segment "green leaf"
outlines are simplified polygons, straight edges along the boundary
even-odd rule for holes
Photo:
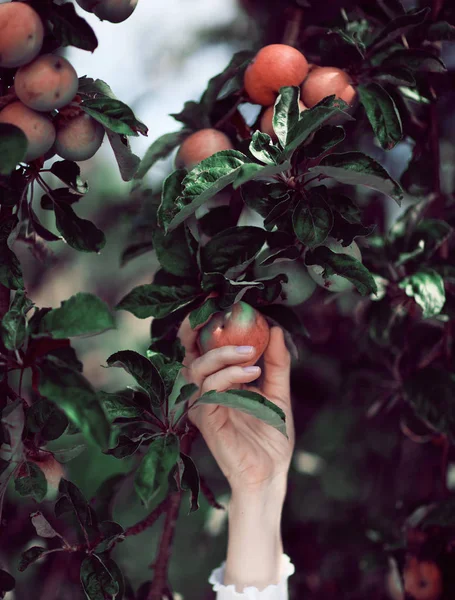
[[[144,456],[136,473],[135,480],[135,488],[138,495],[146,506],[165,488],[167,489],[168,477],[171,470],[177,462],[179,455],[179,438],[173,434],[167,434],[158,437],[153,440],[147,452]]]
[[[49,522],[40,511],[33,513],[30,516],[32,524],[35,529],[38,536],[45,538],[51,539],[59,535],[54,529]]]
[[[62,448],[57,450],[53,450],[54,457],[61,463],[65,464],[69,462],[78,456],[86,450],[87,446],[84,444],[79,444],[66,448]]]
[[[377,288],[376,283],[372,275],[364,265],[359,261],[351,256],[341,253],[336,253],[325,246],[319,246],[313,250],[306,253],[305,260],[305,265],[319,265],[323,267],[327,277],[336,274],[346,278],[354,284],[362,296],[377,293]]]
[[[106,412],[110,420],[113,421],[118,418],[128,418],[133,419],[141,417],[144,412],[144,408],[135,403],[134,399],[135,393],[133,389],[126,389],[121,391],[113,393],[98,391],[98,397]]]
[[[136,118],[132,110],[126,104],[119,100],[105,97],[106,98],[88,99],[84,99],[80,106],[81,109],[103,125],[105,127],[119,134],[130,136],[147,135],[148,129],[143,123]]]
[[[102,521],[99,525],[100,532],[104,539],[95,548],[95,552],[99,554],[109,551],[113,546],[114,542],[123,536],[124,531],[123,527],[119,524],[113,521]]]
[[[251,161],[242,153],[235,150],[223,150],[198,163],[185,177],[182,182],[184,195],[174,198],[174,216],[167,223],[167,230],[174,229],[195,212],[197,208],[235,180],[242,165]],[[165,192],[163,188],[163,198]]]
[[[54,201],[54,209],[56,220],[56,225],[58,230],[68,244],[76,250],[87,252],[98,252],[105,246],[106,240],[103,232],[96,227],[93,223],[85,219],[78,217],[69,204],[58,201]]]
[[[28,299],[23,291],[17,291],[13,301],[9,310],[4,316],[1,322],[1,334],[3,343],[8,350],[18,350],[24,343],[26,336],[26,313],[34,304]]]
[[[106,129],[106,134],[112,149],[119,168],[119,171],[123,181],[132,181],[140,162],[140,158],[134,154],[131,150],[129,139],[125,136],[114,132],[109,129]]]
[[[45,475],[38,465],[32,462],[23,462],[15,479],[15,490],[22,496],[27,497],[31,497],[38,502],[42,502],[46,495],[48,486]]]
[[[27,138],[21,129],[14,125],[9,123],[0,123],[0,175],[8,175],[15,170],[16,166],[19,162],[23,162],[27,152],[28,144]]]
[[[323,158],[318,165],[309,169],[310,172],[316,175],[321,174],[334,179],[342,183],[353,185],[363,185],[381,192],[391,197],[400,205],[403,195],[401,187],[387,172],[381,165],[372,158],[360,152],[354,151],[338,154],[331,154]]]
[[[241,186],[250,181],[260,179],[267,179],[279,173],[287,171],[291,166],[290,161],[285,161],[278,164],[263,165],[259,165],[255,163],[247,163],[241,166],[232,185],[233,189],[237,189]]]
[[[269,135],[260,131],[254,131],[249,147],[249,151],[256,159],[265,164],[272,165],[276,165],[280,152],[273,143]],[[245,167],[252,166],[248,164],[243,166]]]
[[[170,173],[170,175],[164,180],[161,195],[161,202],[158,208],[157,213],[158,224],[167,232],[168,226],[172,219],[176,216],[180,209],[176,199],[180,199],[183,193],[183,182],[187,174],[186,169],[179,169]]]
[[[165,134],[154,141],[145,153],[134,176],[134,179],[142,179],[156,162],[161,159],[166,158],[176,146],[180,145],[192,132],[186,128],[175,132]]]
[[[393,99],[382,86],[377,83],[372,82],[367,84],[359,85],[357,88],[360,100],[364,107],[368,118],[375,134],[382,148],[389,150],[393,148],[403,138],[402,122],[397,108]]]
[[[311,248],[324,242],[328,236],[333,226],[333,214],[327,202],[327,190],[324,186],[319,186],[310,190],[306,196],[302,197],[293,212],[292,218],[294,231],[299,241]]]
[[[198,270],[195,254],[190,246],[188,236],[191,235],[187,230],[184,224],[166,234],[160,228],[155,228],[152,233],[153,245],[160,263],[163,268],[168,272],[174,275],[186,278],[193,276],[197,276]]]
[[[83,335],[92,335],[101,333],[110,329],[116,329],[115,321],[106,303],[93,294],[80,292],[66,300],[61,302],[60,308],[50,310],[44,317],[40,324],[40,332],[50,334],[53,338],[61,339]]]
[[[60,496],[54,507],[54,512],[57,519],[65,514],[69,514],[75,517],[77,523],[81,529],[89,539],[93,539],[99,537],[99,533],[96,515],[90,506],[82,493],[76,485],[69,481],[62,478],[59,485],[59,490]]]
[[[420,49],[405,49],[401,50],[397,50],[391,54],[388,55],[381,64],[381,67],[387,68],[390,67],[403,67],[411,71],[440,72],[438,73],[444,72],[447,70],[442,60],[437,56],[426,50]]]
[[[210,113],[216,101],[222,93],[224,98],[228,94],[223,92],[228,84],[234,79],[236,79],[238,74],[242,75],[242,80],[240,90],[243,86],[243,73],[249,63],[255,54],[250,50],[244,50],[234,54],[230,62],[223,72],[210,79],[208,85],[201,98],[200,104],[206,114]],[[231,85],[231,93],[236,91]]]
[[[28,567],[39,559],[43,554],[47,552],[47,549],[42,547],[34,546],[22,553],[20,562],[19,563],[18,570],[21,572],[25,571]]]
[[[39,433],[43,440],[48,441],[58,439],[65,431],[68,425],[68,420],[65,414],[54,403],[44,399],[40,399],[32,404],[27,411],[26,426],[28,430],[33,433]]]
[[[118,597],[119,585],[105,565],[100,556],[94,554],[85,558],[81,565],[80,575],[81,583],[88,600],[116,600]]]
[[[162,318],[183,307],[191,303],[199,293],[197,289],[192,286],[184,284],[180,286],[166,286],[154,284],[145,284],[135,288],[120,301],[115,308],[118,310],[127,310],[137,317],[142,319],[150,317]]]
[[[201,250],[201,267],[203,272],[208,273],[215,272],[226,273],[229,269],[234,269],[237,275],[249,265],[254,259],[263,246],[266,240],[266,232],[259,227],[247,226],[229,228],[214,236]],[[236,278],[231,273],[229,277]]]
[[[437,272],[432,269],[425,269],[409,276],[399,283],[399,287],[405,291],[406,295],[414,299],[417,304],[423,309],[423,318],[430,318],[440,314],[446,300],[445,293],[444,282],[441,276]]]
[[[110,425],[106,415],[100,404],[96,393],[87,379],[79,372],[73,369],[57,358],[49,356],[39,364],[40,375],[39,390],[41,395],[57,404],[65,413],[71,422],[80,429],[85,436],[96,443],[102,448],[107,447],[109,443],[110,431]]]
[[[325,125],[315,132],[312,141],[304,146],[304,156],[310,158],[317,158],[340,143],[345,139],[345,132],[342,126]]]
[[[428,367],[420,370],[404,383],[405,397],[409,403],[413,406],[417,414],[439,432],[449,435],[452,442],[455,440],[455,375],[445,370],[435,367]]]
[[[78,164],[72,161],[62,160],[53,163],[50,169],[52,173],[76,192],[80,195],[87,193],[88,189],[88,183],[83,181],[80,175],[80,168]]]
[[[53,3],[48,19],[52,25],[52,32],[59,42],[61,46],[74,46],[78,48],[92,52],[98,47],[98,41],[94,32],[90,25],[76,13],[74,4],[67,2],[60,5]]]
[[[215,404],[235,409],[252,416],[275,428],[286,437],[285,415],[283,411],[277,406],[258,393],[242,390],[229,390],[224,392],[209,391],[205,393],[197,400],[196,404]]]
[[[162,378],[156,366],[148,359],[135,351],[127,350],[114,353],[107,360],[108,367],[120,367],[124,369],[133,376],[137,383],[146,391],[150,398],[153,406],[159,406],[165,401],[165,386]]]
[[[429,41],[455,41],[455,27],[446,21],[438,21],[429,25],[427,31],[425,38]]]
[[[111,455],[118,459],[122,459],[133,455],[139,449],[143,442],[147,440],[151,439],[156,436],[150,432],[146,432],[139,435],[135,435],[133,439],[125,435],[120,435],[117,441],[117,445],[113,448],[106,451],[105,450],[105,454]]]
[[[349,105],[334,95],[332,95],[310,109],[303,111],[300,115],[300,119],[288,133],[286,147],[283,152],[283,157],[290,158],[294,152],[308,139],[310,135],[321,127],[330,119],[337,115],[341,115],[348,120],[354,120],[349,114],[345,112],[349,107]]]
[[[424,22],[430,10],[427,6],[426,8],[418,11],[411,11],[392,20],[377,34],[369,44],[369,52],[374,49],[376,51],[388,44],[399,36],[405,35],[408,31]]]
[[[183,490],[191,490],[190,503],[190,508],[188,515],[199,509],[198,496],[199,498],[200,484],[199,473],[192,459],[184,453],[180,453],[180,457],[184,465],[184,469],[181,483]]]
[[[300,115],[300,108],[299,104],[300,90],[298,87],[282,87],[274,107],[273,121],[273,128],[282,147],[285,148],[288,142],[289,133],[298,122]]]
[[[219,306],[218,301],[216,297],[210,297],[205,300],[203,304],[193,310],[189,315],[190,325],[194,329],[198,326],[203,324],[207,322],[212,315],[219,310]]]

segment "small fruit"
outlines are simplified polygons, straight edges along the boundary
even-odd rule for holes
[[[176,168],[185,168],[190,169],[203,160],[222,150],[234,149],[231,140],[224,133],[215,129],[208,128],[197,131],[184,140],[179,149],[175,159]]]
[[[252,359],[241,364],[241,366],[254,365],[266,349],[268,344],[270,335],[269,326],[264,316],[248,304],[240,301],[223,311],[214,314],[208,322],[201,328],[198,339],[198,348],[203,355],[210,350],[229,345],[242,346],[247,345],[254,346],[255,354]]]
[[[288,282],[282,282],[282,288],[281,297],[274,302],[288,306],[296,306],[306,301],[314,292],[317,286],[315,281],[309,276],[308,271],[304,263],[298,260],[280,259],[268,265],[260,265],[256,266],[254,272],[256,277],[260,279],[272,278],[279,274],[285,274],[288,278]],[[264,254],[261,259],[265,258]],[[270,250],[266,253],[270,254]]]
[[[39,57],[31,63],[20,68],[16,74],[14,84],[15,91],[19,99],[27,106],[35,110],[46,112],[63,107],[73,99],[78,89],[78,77],[74,67],[64,58],[50,53]]]
[[[37,159],[47,153],[51,148],[55,140],[56,132],[52,121],[46,116],[32,110],[19,101],[15,101],[4,108],[0,113],[0,122],[13,124],[22,130],[28,141],[28,147],[26,155],[24,159],[27,162]]]
[[[266,109],[261,117],[260,124],[259,128],[261,132],[268,134],[274,142],[278,139],[276,134],[273,128],[273,122],[274,106],[271,106]],[[302,101],[299,101],[300,111],[301,112],[307,109],[307,108]]]
[[[414,556],[408,558],[403,571],[404,585],[405,592],[415,600],[439,600],[443,592],[443,585],[441,569],[434,561],[430,561],[420,560]]]
[[[113,23],[119,23],[124,21],[131,16],[136,7],[138,0],[77,0],[77,2],[84,10],[95,13],[100,20],[106,20]]]
[[[13,68],[19,67],[28,63],[34,59],[40,51],[43,43],[44,34],[44,30],[42,22],[37,12],[27,4],[23,2],[0,4],[0,67]]]
[[[55,144],[55,150],[58,155],[66,160],[77,161],[83,161],[89,159],[97,152],[101,145],[104,137],[105,131],[103,126],[98,122],[87,114],[84,113],[75,117],[68,119],[57,120],[57,134]]]
[[[325,269],[319,265],[308,265],[308,272],[311,278],[319,285],[333,292],[340,292],[350,290],[355,286],[347,279],[336,274],[324,279],[322,274]],[[328,247],[329,249],[338,254],[346,254],[360,261],[361,261],[361,252],[356,242],[354,241],[349,245],[345,247],[336,239],[329,237],[324,243],[323,245]]]
[[[324,98],[331,95],[335,95],[349,104],[353,103],[356,95],[356,91],[350,83],[349,76],[343,70],[333,67],[317,67],[311,71],[301,87],[301,96],[303,101],[306,106],[311,108]]]
[[[308,64],[304,55],[299,51],[291,46],[283,44],[273,44],[264,47],[257,53],[253,61],[246,69],[244,79],[245,90],[252,102],[265,106],[273,105],[281,87],[286,86],[299,86],[305,78],[308,72]]]

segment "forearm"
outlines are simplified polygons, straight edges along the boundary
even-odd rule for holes
[[[229,509],[229,534],[227,556],[224,580],[225,585],[234,584],[239,593],[247,586],[253,586],[261,590],[269,585],[278,583],[280,579],[281,558],[283,551],[281,535],[281,516],[286,490],[286,481],[284,480],[260,490],[252,492],[242,489],[233,489]]]

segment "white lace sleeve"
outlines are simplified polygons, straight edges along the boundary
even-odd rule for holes
[[[281,576],[280,582],[274,585],[270,585],[260,592],[257,588],[248,586],[241,593],[236,591],[233,583],[227,586],[223,585],[224,578],[225,562],[218,568],[213,571],[209,579],[209,583],[213,584],[213,590],[217,592],[216,600],[288,600],[288,579],[295,571],[295,567],[291,562],[289,556],[283,553],[282,557]]]

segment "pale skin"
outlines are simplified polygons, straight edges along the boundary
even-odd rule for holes
[[[194,404],[200,395],[210,390],[246,389],[260,393],[282,409],[286,416],[287,438],[272,427],[253,417],[236,410],[217,405],[195,405],[188,413],[190,420],[199,430],[231,487],[232,492],[229,507],[229,532],[224,585],[234,584],[237,592],[242,592],[245,587],[253,586],[261,590],[280,581],[280,564],[283,551],[280,522],[286,491],[287,476],[295,443],[295,435],[290,396],[290,356],[286,347],[282,330],[278,327],[272,327],[269,344],[264,354],[264,372],[260,387],[248,385],[262,373],[259,367],[240,367],[254,352],[246,347],[227,346],[210,351],[201,356],[196,345],[198,332],[192,330],[187,318],[180,327],[179,336],[186,351],[184,363],[187,368],[184,374],[185,380],[196,384],[199,389],[189,403]]]

